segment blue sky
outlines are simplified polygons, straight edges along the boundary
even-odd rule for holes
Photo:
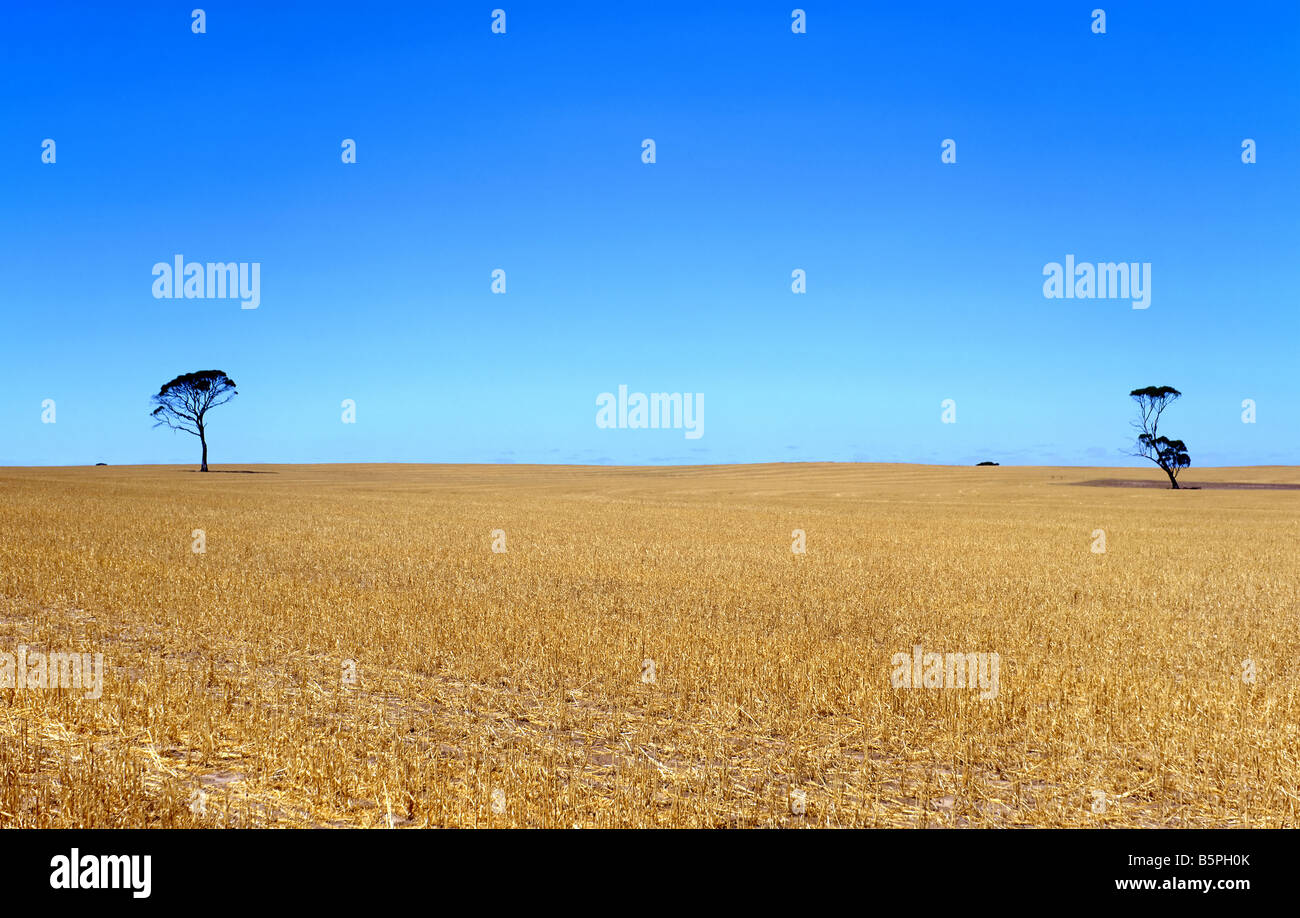
[[[151,426],[149,396],[175,374],[216,367],[231,374],[242,394],[210,419],[211,463],[328,461],[537,462],[644,464],[830,460],[1125,465],[1133,387],[1170,384],[1184,391],[1161,429],[1187,441],[1194,465],[1300,464],[1296,267],[1300,267],[1300,3],[806,3],[807,34],[790,32],[792,3],[494,3],[482,4],[206,3],[206,34],[191,33],[190,4],[139,4],[128,10],[54,3],[8,8],[0,58],[0,267],[7,282],[0,352],[0,464],[196,463],[196,439]],[[198,262],[260,262],[261,306],[245,311],[235,299],[154,299],[152,267],[179,254]],[[1045,299],[1042,268],[1070,254],[1079,261],[1151,263],[1151,307],[1136,311],[1126,299]],[[623,384],[633,391],[705,394],[704,432],[597,428],[596,397]],[[506,9],[506,34],[491,33],[492,6]],[[1106,35],[1092,33],[1090,10],[1106,9]],[[807,271],[807,293],[791,293],[791,270]],[[342,139],[357,141],[357,163],[341,163]],[[944,138],[957,141],[957,163],[939,161]],[[1243,139],[1256,140],[1258,162],[1241,162]],[[356,401],[356,424],[341,423],[341,401]],[[56,140],[56,163],[41,162],[42,139]],[[657,162],[642,163],[642,139],[655,139]],[[1241,423],[1245,398],[1256,400],[1257,423]],[[956,401],[956,423],[941,423],[943,399]],[[506,294],[490,292],[496,268],[506,271]],[[55,400],[56,423],[42,423],[42,400]]]

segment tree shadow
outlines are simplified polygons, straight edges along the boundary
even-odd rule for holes
[[[177,470],[185,473],[206,474],[280,474],[274,471],[252,470],[210,470],[207,472],[201,472],[201,470],[189,469]]]

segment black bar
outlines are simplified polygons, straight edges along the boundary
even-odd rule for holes
[[[1194,897],[1230,908],[1260,895],[1279,897],[1289,888],[1283,877],[1291,839],[1281,830],[988,830],[640,831],[576,830],[405,830],[23,830],[0,833],[0,875],[8,906],[31,900],[83,904],[113,900],[131,907],[151,903],[208,908],[302,906],[396,907],[414,897],[447,908],[466,894],[486,907],[571,903],[603,908],[644,903],[648,914],[660,912],[683,883],[700,890],[694,904],[768,904],[775,899],[843,895],[864,903],[877,894],[900,895],[920,906],[981,902],[991,905],[1137,902],[1182,904]],[[150,855],[149,896],[136,897],[127,878],[119,889],[53,889],[51,861],[75,849],[83,863],[87,855]],[[1245,888],[1188,888],[1192,882],[1246,881]],[[1117,888],[1131,881],[1155,881],[1152,889]]]

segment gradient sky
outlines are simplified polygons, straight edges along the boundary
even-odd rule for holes
[[[207,34],[191,33],[190,4],[9,5],[0,46],[0,267],[7,281],[0,351],[0,464],[197,463],[196,439],[151,426],[149,395],[178,373],[219,367],[238,381],[241,395],[210,418],[211,462],[434,461],[654,464],[826,460],[1125,465],[1133,387],[1168,384],[1184,391],[1161,430],[1186,441],[1195,465],[1300,463],[1296,268],[1300,268],[1300,3],[1286,2],[806,3],[808,34],[791,34],[791,3],[490,3],[206,3]],[[153,299],[151,267],[180,253],[189,260],[261,262],[261,308],[243,311],[233,299]],[[1065,259],[1152,263],[1151,308],[1135,311],[1126,300],[1045,300],[1042,266]],[[705,393],[704,432],[597,429],[596,396],[623,383],[632,390]],[[490,32],[493,5],[507,10],[507,34]],[[1091,8],[1107,10],[1107,35],[1091,33]],[[956,139],[958,163],[940,163],[942,139]],[[340,162],[342,139],[357,140],[358,163]],[[807,271],[807,294],[790,292],[792,269]],[[57,163],[40,162],[42,139],[57,140]],[[1241,163],[1242,139],[1257,141],[1258,163]],[[507,294],[490,293],[494,268],[507,271]],[[57,423],[41,424],[42,399],[56,400]],[[658,162],[641,163],[642,139],[656,140]],[[1256,399],[1258,423],[1241,423],[1244,398]],[[957,401],[957,424],[940,423],[945,398]],[[357,424],[340,422],[344,398],[356,400]]]

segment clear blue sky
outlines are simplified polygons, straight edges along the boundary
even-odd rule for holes
[[[1133,387],[1171,384],[1185,393],[1167,415],[1167,432],[1187,441],[1194,465],[1299,463],[1300,4],[1151,2],[805,3],[808,34],[792,34],[789,3],[207,3],[207,34],[191,33],[190,4],[10,4],[0,43],[0,268],[6,281],[0,342],[0,464],[196,463],[196,439],[151,426],[149,395],[178,373],[219,367],[238,381],[241,395],[210,418],[212,464],[320,461],[678,463],[844,460],[1124,465]],[[248,311],[231,299],[154,299],[151,268],[179,253],[194,261],[261,263],[261,307]],[[1151,308],[1134,311],[1127,300],[1044,299],[1042,267],[1069,254],[1084,262],[1151,262]],[[632,390],[705,393],[704,432],[597,429],[596,396],[623,384]],[[490,32],[493,6],[507,10],[506,35]],[[1092,34],[1090,9],[1106,9],[1107,34]],[[357,140],[357,164],[340,162],[342,139]],[[939,162],[944,138],[957,141],[957,164]],[[1242,139],[1256,140],[1258,163],[1241,163]],[[490,292],[494,268],[507,271],[507,294]],[[794,268],[807,271],[807,294],[790,292]],[[340,423],[344,398],[356,400],[357,424]],[[1240,422],[1244,398],[1256,399],[1257,424]],[[57,141],[57,163],[41,163],[42,139]],[[657,163],[641,163],[642,139],[657,141]],[[41,424],[42,400],[55,399],[57,423]],[[957,402],[957,424],[940,423],[945,398]]]

